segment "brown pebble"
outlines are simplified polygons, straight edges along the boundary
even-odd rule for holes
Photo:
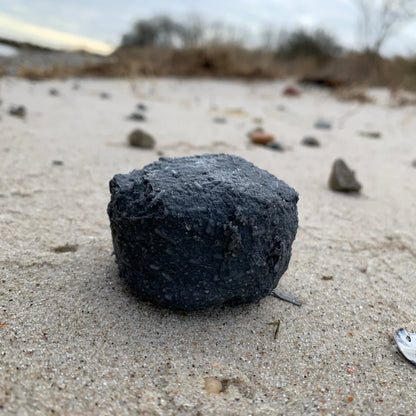
[[[67,244],[66,245],[54,247],[52,250],[53,252],[58,253],[62,253],[73,252],[77,251],[78,247],[77,243],[73,245]]]
[[[333,280],[333,276],[331,275],[323,275],[322,278],[322,280],[328,281],[329,280]]]
[[[250,138],[253,144],[266,145],[272,142],[276,139],[275,138],[272,134],[260,131],[256,131],[251,133]]]
[[[208,377],[204,379],[204,386],[205,390],[209,393],[218,394],[222,392],[223,390],[223,385],[221,381],[214,377]]]
[[[287,86],[283,91],[283,95],[291,97],[296,97],[300,95],[300,91],[296,88],[292,86]]]

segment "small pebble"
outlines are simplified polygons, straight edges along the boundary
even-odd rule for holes
[[[300,95],[300,91],[296,88],[292,86],[287,86],[283,91],[283,95],[291,97],[296,97]]]
[[[215,117],[213,120],[214,123],[219,124],[226,124],[227,120],[225,117]]]
[[[133,112],[135,113],[131,113],[127,118],[128,120],[137,121],[145,121],[146,119],[144,115],[138,112]]]
[[[266,145],[274,141],[275,139],[274,135],[267,133],[266,132],[257,130],[258,131],[253,131],[250,135],[251,142],[255,144],[262,145]]]
[[[65,245],[52,248],[52,251],[56,253],[64,253],[73,252],[77,251],[78,247],[78,245],[76,244],[65,244]]]
[[[336,159],[333,164],[332,169],[329,180],[329,185],[330,189],[340,192],[359,192],[362,186],[355,178],[355,172],[350,169],[342,159]]]
[[[104,99],[108,99],[110,98],[110,94],[106,92],[101,92],[100,94],[100,98]]]
[[[80,88],[80,84],[78,83],[74,83],[72,87],[73,90],[78,90]]]
[[[223,390],[223,386],[222,382],[214,377],[206,377],[204,381],[204,386],[205,390],[209,393],[218,394],[222,392]]]
[[[25,107],[21,105],[19,106],[14,106],[10,107],[9,112],[9,114],[17,117],[24,118],[26,117],[27,112]]]
[[[49,90],[49,95],[54,96],[59,96],[59,91],[57,89],[53,88]]]
[[[411,164],[412,166],[412,167],[416,168],[416,159],[414,159]]]
[[[312,147],[320,147],[320,143],[315,137],[309,136],[307,136],[303,138],[301,144],[305,146]]]
[[[331,123],[325,120],[320,119],[316,121],[314,126],[319,129],[330,130],[332,127]]]
[[[147,109],[148,109],[146,105],[142,103],[138,103],[140,104],[137,104],[137,109],[141,111],[147,111]]]
[[[274,141],[267,143],[266,146],[267,147],[273,150],[278,151],[283,151],[285,150],[283,146],[278,142]]]
[[[52,164],[56,166],[60,166],[64,165],[64,162],[61,160],[54,160],[53,159]]]
[[[131,146],[138,147],[146,149],[153,149],[155,146],[155,139],[149,134],[140,129],[136,129],[131,132],[128,137],[128,141]]]
[[[359,135],[363,137],[376,139],[381,138],[381,133],[377,131],[361,131],[360,130]]]
[[[331,275],[323,275],[322,278],[322,280],[326,281],[333,280],[333,276]]]

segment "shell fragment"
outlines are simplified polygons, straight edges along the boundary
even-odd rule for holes
[[[413,364],[416,365],[416,333],[408,333],[405,329],[401,328],[395,332],[394,337],[396,343],[400,351],[404,356],[408,360]]]

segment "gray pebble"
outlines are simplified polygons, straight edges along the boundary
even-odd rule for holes
[[[135,129],[130,133],[128,137],[128,141],[131,146],[138,147],[146,149],[153,149],[155,146],[155,139],[149,134],[140,129]]]
[[[19,106],[11,106],[9,110],[9,114],[14,116],[16,117],[25,118],[27,113],[26,108],[26,107],[21,105]]]
[[[281,151],[281,152],[285,150],[283,146],[283,145],[278,142],[274,141],[273,141],[266,144],[266,147],[276,151]]]
[[[307,136],[303,138],[301,142],[302,145],[310,147],[320,147],[320,142],[315,137],[309,136]]]
[[[319,129],[330,130],[332,127],[331,123],[325,120],[320,119],[316,121],[314,126]]]
[[[356,180],[354,171],[351,170],[342,159],[336,159],[333,164],[329,180],[329,185],[330,189],[340,192],[359,192],[362,187],[360,183]]]
[[[142,114],[138,112],[133,112],[135,113],[131,113],[127,118],[128,120],[135,121],[145,121],[146,119],[146,117]]]

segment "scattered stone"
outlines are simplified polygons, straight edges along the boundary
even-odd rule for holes
[[[325,281],[333,280],[333,276],[331,275],[323,275],[321,279]]]
[[[253,123],[260,124],[264,123],[263,122],[263,118],[259,117],[254,117],[253,119]]]
[[[370,138],[377,139],[381,138],[381,133],[377,131],[360,131],[359,134],[360,136]]]
[[[316,121],[314,126],[319,129],[330,130],[332,127],[331,123],[328,121],[321,119],[320,119]]]
[[[76,244],[72,245],[68,244],[64,244],[66,245],[54,247],[52,250],[53,252],[61,254],[60,253],[74,252],[77,251],[78,247],[78,245]]]
[[[274,135],[264,132],[262,128],[257,128],[252,131],[249,134],[250,139],[252,143],[260,145],[264,145],[264,146],[271,142],[273,142],[275,139]]]
[[[138,112],[133,112],[135,113],[131,113],[127,118],[128,120],[137,121],[145,121],[146,119],[146,117],[142,114]]]
[[[312,147],[320,147],[320,142],[315,137],[309,136],[307,136],[303,138],[301,144],[305,146]]]
[[[61,160],[54,160],[53,159],[52,164],[56,166],[60,166],[64,165],[64,162]]]
[[[60,95],[58,90],[54,88],[51,88],[49,91],[49,95],[54,96],[58,96]]]
[[[216,378],[214,377],[208,377],[204,379],[204,386],[205,390],[209,393],[218,394],[222,392],[224,388],[222,382]]]
[[[25,106],[19,105],[21,106],[11,106],[9,110],[9,114],[16,117],[25,118],[27,113]]]
[[[283,91],[283,95],[291,97],[297,97],[300,95],[300,91],[296,88],[292,86],[287,86]]]
[[[278,142],[274,141],[267,143],[266,146],[267,147],[273,150],[278,151],[283,151],[285,150],[283,146],[283,145]]]
[[[415,158],[412,162],[412,167],[416,168],[416,160]]]
[[[182,310],[195,310],[223,304],[235,305],[259,301],[271,293],[288,266],[291,255],[291,247],[297,231],[297,193],[289,186],[272,175],[237,156],[221,154],[207,154],[198,156],[175,158],[165,158],[125,175],[116,175],[110,182],[111,200],[108,207],[113,244],[120,275],[127,285],[143,299],[163,307]]]
[[[128,137],[128,141],[131,146],[138,147],[146,149],[153,149],[155,146],[155,139],[149,134],[140,129],[136,129],[131,132]]]
[[[100,94],[100,98],[104,99],[108,99],[110,98],[110,94],[106,92],[101,92]]]
[[[349,169],[345,162],[341,159],[336,159],[333,164],[332,169],[329,180],[329,185],[330,189],[340,192],[359,192],[362,186],[355,178],[355,172]]]
[[[76,82],[75,82],[72,87],[73,90],[79,90],[80,88],[80,84]]]
[[[139,103],[138,105],[137,103],[137,109],[141,111],[147,111],[148,107],[144,104],[143,103]]]
[[[214,123],[219,124],[226,124],[227,120],[225,117],[215,117],[213,120]]]
[[[286,111],[286,107],[283,105],[278,105],[277,108],[278,111],[283,111],[281,112]]]

